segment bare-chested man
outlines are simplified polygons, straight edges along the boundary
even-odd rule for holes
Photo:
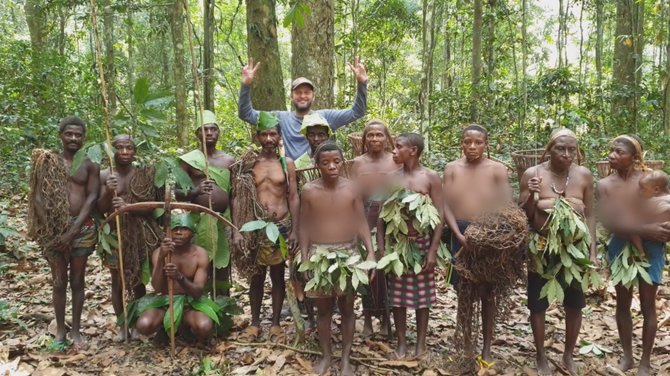
[[[315,162],[321,173],[321,178],[306,184],[301,194],[300,244],[302,260],[308,260],[319,249],[344,252],[352,256],[358,254],[357,240],[362,241],[367,253],[366,260],[375,260],[371,242],[370,231],[364,216],[361,192],[353,182],[340,176],[344,161],[342,150],[336,144],[328,142],[321,145],[315,153]],[[341,315],[342,353],[340,375],[354,375],[354,369],[350,361],[350,357],[355,321],[353,309],[355,294],[348,280],[346,292],[334,288],[328,291],[307,291],[307,296],[314,299],[317,309],[317,326],[320,348],[323,355],[314,368],[315,373],[324,374],[328,370],[333,356],[330,343],[333,308],[336,297]]]
[[[434,270],[437,262],[437,253],[441,237],[443,222],[440,217],[440,223],[432,233],[421,236],[413,226],[413,218],[409,218],[408,225],[409,230],[408,237],[410,241],[416,243],[418,251],[423,255],[423,263],[422,270],[417,274],[410,270],[405,270],[399,278],[394,273],[388,274],[388,292],[390,305],[393,309],[393,313],[398,344],[396,352],[397,358],[404,358],[407,354],[406,332],[407,328],[407,308],[413,308],[416,313],[416,324],[417,332],[414,356],[421,360],[429,354],[426,345],[426,339],[430,309],[436,302],[435,274]],[[394,184],[416,193],[429,196],[438,213],[442,214],[443,200],[441,181],[437,173],[421,165],[420,159],[424,146],[424,141],[421,135],[414,133],[403,133],[396,138],[393,153],[393,161],[403,166],[392,175]],[[380,252],[384,253],[386,248],[391,249],[395,244],[385,244],[384,230],[378,228],[377,237]]]
[[[542,236],[546,235],[545,223],[548,217],[546,210],[554,207],[557,198],[565,198],[576,212],[585,218],[591,235],[590,254],[591,262],[596,264],[595,241],[595,218],[593,212],[593,177],[588,169],[574,163],[579,154],[577,138],[573,132],[565,128],[554,131],[546,147],[546,152],[549,156],[549,160],[526,170],[521,178],[519,202],[529,218],[531,230]],[[540,299],[541,290],[547,280],[539,274],[529,270],[528,275],[528,305],[536,350],[536,359],[538,372],[545,375],[551,373],[544,345],[545,337],[545,313],[549,303],[546,298]],[[566,327],[566,338],[562,363],[571,374],[576,374],[577,370],[573,357],[573,353],[581,326],[582,317],[581,312],[585,305],[584,293],[576,282],[566,287],[563,283]]]
[[[362,137],[363,141],[363,154],[354,159],[352,170],[353,179],[358,183],[363,192],[364,198],[364,206],[369,227],[372,229],[376,229],[382,203],[381,197],[386,189],[390,173],[401,167],[393,161],[393,140],[385,122],[379,119],[371,119],[365,126]],[[383,270],[377,270],[375,279],[362,297],[364,320],[363,336],[369,336],[373,334],[372,319],[373,314],[381,318],[380,328],[382,334],[387,334],[387,325],[390,319],[387,313],[387,293]],[[378,260],[382,255],[376,254]]]
[[[80,325],[84,299],[86,265],[88,256],[93,252],[97,243],[97,235],[95,223],[90,214],[94,207],[99,191],[99,166],[85,157],[80,167],[72,174],[71,168],[75,154],[83,147],[87,125],[79,118],[71,115],[62,119],[59,125],[59,136],[64,149],[60,155],[67,175],[67,197],[60,198],[68,200],[70,223],[67,231],[44,251],[52,271],[53,283],[52,299],[55,311],[56,327],[55,343],[64,345],[66,341],[65,313],[66,295],[69,268],[69,280],[72,291],[72,326],[70,335],[76,349],[86,349],[86,344],[80,333]],[[34,207],[39,226],[47,226],[50,221],[51,212],[45,211],[43,203],[49,193],[37,188],[34,198]]]
[[[653,284],[639,280],[640,309],[644,318],[642,336],[642,354],[638,368],[638,375],[648,375],[652,372],[650,360],[657,327],[656,297],[658,287],[662,282],[662,273],[665,261],[664,242],[670,241],[670,223],[660,218],[652,223],[631,220],[639,209],[639,192],[644,184],[642,180],[645,176],[642,143],[636,136],[622,135],[615,138],[612,142],[608,159],[611,167],[616,172],[598,182],[599,207],[601,212],[600,219],[605,227],[613,234],[608,246],[608,257],[611,263],[621,253],[629,238],[637,236],[644,238],[645,256],[651,267],[647,269]],[[621,283],[615,286],[617,303],[616,319],[620,340],[623,350],[623,356],[619,364],[619,369],[625,372],[634,366],[634,361],[632,344],[633,324],[631,316],[631,304],[633,296],[633,288],[627,288]]]
[[[278,225],[280,232],[288,242],[288,247],[292,249],[297,245],[297,233],[293,230],[297,228],[299,204],[294,163],[290,158],[279,157],[279,144],[281,137],[278,128],[279,123],[276,116],[268,112],[261,112],[259,117],[256,134],[256,140],[261,146],[261,151],[253,169],[257,198],[264,211],[264,215],[258,219],[270,222],[274,222]],[[263,241],[258,251],[256,261],[261,267],[259,272],[251,278],[249,292],[252,318],[249,334],[255,337],[260,334],[260,315],[267,267],[269,266],[272,285],[272,324],[271,333],[279,333],[281,308],[285,297],[285,258],[278,244]],[[243,239],[239,233],[234,233],[233,240],[237,246]],[[233,204],[235,208],[245,204],[235,200]],[[244,224],[240,222],[239,227]]]
[[[152,258],[153,268],[151,282],[155,294],[147,295],[139,300],[137,307],[145,307],[144,311],[140,312],[135,325],[138,332],[148,336],[160,330],[161,337],[166,334],[160,329],[164,326],[164,317],[167,313],[168,280],[173,280],[175,312],[179,312],[177,305],[183,305],[181,322],[177,322],[175,333],[179,330],[188,330],[200,340],[204,340],[214,332],[214,322],[204,313],[197,310],[199,306],[198,302],[203,299],[208,299],[203,293],[208,276],[208,255],[204,248],[191,243],[195,229],[195,223],[188,213],[173,214],[171,223],[172,237],[167,237],[162,240],[161,246],[153,251]],[[170,262],[165,261],[168,254],[172,254]]]
[[[156,200],[156,192],[153,183],[153,169],[147,168],[137,168],[133,165],[136,150],[134,141],[129,135],[121,134],[113,138],[115,171],[111,172],[109,168],[101,171],[100,176],[101,183],[100,196],[97,202],[97,210],[103,214],[108,214],[130,203]],[[146,288],[142,282],[141,273],[143,264],[158,245],[160,240],[158,225],[151,215],[151,210],[141,212],[130,212],[123,216],[122,223],[122,230],[123,252],[126,288],[131,291],[134,299],[142,298],[146,293]],[[105,265],[110,269],[112,285],[111,290],[111,298],[115,314],[118,318],[123,314],[122,295],[120,276],[118,268],[118,258],[117,249],[108,254],[104,249],[98,249]],[[128,334],[120,330],[116,339],[121,342]]]
[[[314,167],[313,157],[317,147],[329,139],[332,135],[332,131],[326,119],[322,115],[317,112],[313,112],[304,116],[301,127],[300,133],[303,134],[308,142],[310,149],[295,160],[296,169],[302,169]]]
[[[461,140],[461,145],[463,157],[447,164],[444,170],[443,185],[445,201],[445,219],[452,229],[451,252],[457,254],[464,242],[464,233],[470,222],[487,210],[502,203],[511,201],[511,188],[508,181],[507,169],[504,165],[485,157],[484,153],[488,146],[488,132],[480,125],[472,124],[463,129]],[[483,284],[480,287],[483,345],[481,355],[485,361],[491,362],[491,353],[490,349],[495,320],[496,304],[491,287]],[[456,271],[452,271],[452,283],[457,283],[454,277]]]
[[[187,191],[176,191],[176,198],[182,201],[187,201],[207,207],[211,204],[213,210],[220,213],[226,213],[229,208],[230,176],[230,167],[236,161],[233,157],[216,148],[219,136],[219,128],[214,114],[210,111],[204,110],[201,118],[202,126],[198,127],[195,133],[200,145],[203,139],[203,132],[208,165],[209,179],[205,176],[205,161],[201,148],[190,152],[180,157],[181,166],[191,177],[193,187]],[[222,227],[218,227],[219,231],[218,236],[225,239],[225,249],[217,249],[216,272],[217,281],[230,281],[229,257],[221,257],[229,254],[228,243],[228,236]],[[211,259],[212,253],[211,246],[195,239],[198,243],[208,250]],[[216,290],[225,295],[229,295],[229,288],[221,289]]]

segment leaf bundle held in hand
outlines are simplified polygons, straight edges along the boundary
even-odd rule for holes
[[[339,293],[343,293],[354,292],[361,285],[369,285],[368,271],[377,267],[376,262],[369,260],[364,262],[359,254],[351,255],[344,251],[335,249],[325,246],[317,246],[315,251],[308,260],[300,262],[299,272],[307,272],[311,277],[305,286],[305,291],[314,291],[318,293],[329,294],[335,291]]]
[[[652,284],[651,278],[647,270],[650,266],[650,264],[645,256],[642,256],[638,250],[628,241],[619,254],[611,263],[611,280],[614,285],[623,284],[626,288],[630,288],[639,284],[639,278],[641,278],[648,284]]]

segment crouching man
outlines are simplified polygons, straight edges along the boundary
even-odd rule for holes
[[[213,320],[203,312],[204,305],[217,311],[219,306],[202,294],[208,277],[208,255],[204,248],[191,243],[195,229],[195,223],[188,213],[174,214],[171,221],[172,237],[164,238],[160,247],[153,251],[152,258],[153,269],[151,283],[155,292],[131,303],[128,309],[128,314],[133,324],[133,317],[137,318],[135,325],[138,332],[144,335],[150,335],[157,332],[157,340],[166,339],[169,331],[168,304],[168,280],[173,280],[174,292],[175,331],[185,335],[192,334],[200,340],[204,340],[214,332],[215,328]],[[170,263],[166,258],[171,255]],[[179,312],[184,312],[180,317]]]

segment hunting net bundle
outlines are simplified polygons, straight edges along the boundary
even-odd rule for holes
[[[485,289],[489,291],[497,307],[496,317],[507,317],[510,309],[512,291],[516,284],[525,277],[526,250],[529,238],[529,234],[527,218],[522,209],[512,205],[497,208],[476,218],[468,227],[464,234],[468,246],[462,249],[455,261],[454,266],[460,277],[456,287],[459,302],[457,315],[456,340],[463,344],[464,355],[460,368],[471,368],[475,363],[471,361],[477,342],[477,334],[479,330],[479,310],[480,300]],[[467,374],[468,370],[463,369]]]
[[[54,244],[69,228],[69,202],[67,191],[68,174],[63,160],[58,152],[44,149],[34,149],[31,158],[31,169],[29,203],[28,222],[29,236],[40,245],[43,253],[48,260],[53,253],[47,252]],[[46,217],[42,219],[38,216],[37,206],[38,204]],[[39,202],[36,201],[39,193]]]
[[[232,195],[237,204],[232,214],[233,218],[233,222],[240,225],[263,217],[265,210],[260,206],[257,196],[253,169],[258,157],[258,153],[254,151],[248,151],[231,167],[232,179]],[[256,262],[259,248],[263,240],[265,235],[258,231],[241,232],[244,242],[244,247],[232,246],[232,257],[234,265],[240,274],[245,278],[249,279],[263,269]]]
[[[127,291],[132,293],[133,289],[140,281],[142,264],[159,245],[162,237],[162,232],[158,223],[151,215],[124,215],[121,221],[124,263],[124,272]],[[129,191],[121,195],[126,204],[158,200],[158,191],[154,185],[154,178],[155,170],[152,166],[151,167],[137,168],[129,183]]]

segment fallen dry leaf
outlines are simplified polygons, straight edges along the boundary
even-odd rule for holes
[[[399,367],[412,368],[416,368],[419,366],[419,362],[414,360],[391,360],[380,363],[380,366],[387,367]]]

